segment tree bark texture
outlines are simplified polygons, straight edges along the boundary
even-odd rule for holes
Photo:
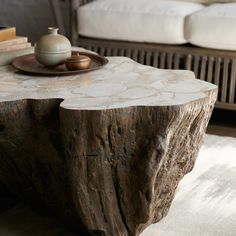
[[[67,109],[59,106],[63,99],[24,99],[0,103],[0,182],[7,186],[10,192],[16,195],[33,206],[42,204],[63,219],[81,235],[122,236],[138,236],[148,225],[160,221],[168,212],[177,186],[182,177],[192,169],[206,129],[216,98],[217,90],[209,90],[206,97],[182,105],[166,106],[130,106],[123,108],[88,110]]]

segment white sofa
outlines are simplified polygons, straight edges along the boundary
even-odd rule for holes
[[[227,50],[236,50],[236,3],[204,5],[199,3],[176,0],[98,0],[82,6],[78,9],[78,27],[77,31],[79,35],[87,37],[128,41],[135,42],[165,44],[172,44],[179,45],[189,43],[202,47]]]
[[[95,51],[104,56],[128,56],[140,63],[163,69],[185,69],[194,71],[196,78],[210,82],[219,86],[218,98],[216,103],[216,107],[226,109],[236,110],[236,4],[236,0],[232,0],[231,4],[228,0],[218,0],[223,2],[228,1],[229,3],[217,3],[208,5],[201,4],[200,1],[218,1],[216,0],[67,0],[71,7],[71,40],[74,45],[78,45],[87,49]],[[54,7],[54,12],[59,12]],[[60,0],[50,0],[55,2]],[[60,23],[59,27],[64,27]]]

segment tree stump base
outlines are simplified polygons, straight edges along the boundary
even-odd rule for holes
[[[61,77],[40,77],[18,74],[10,67],[0,67],[0,181],[13,193],[31,205],[41,203],[64,220],[82,235],[121,236],[138,236],[148,225],[160,221],[168,212],[177,186],[182,177],[192,169],[216,99],[217,89],[214,85],[194,79],[192,72],[159,70],[138,64],[127,58],[109,58],[110,63],[103,69],[85,75]]]

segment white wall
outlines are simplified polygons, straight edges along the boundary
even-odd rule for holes
[[[55,26],[55,24],[49,1],[50,0],[0,0],[0,25],[16,26],[18,35],[27,36],[31,42],[35,42],[39,37],[47,32],[47,26]]]

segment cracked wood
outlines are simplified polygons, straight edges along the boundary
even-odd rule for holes
[[[102,70],[78,77],[48,78],[43,77],[39,78],[18,74],[6,67],[0,69],[0,89],[2,93],[0,99],[0,181],[10,191],[34,207],[44,206],[65,221],[80,235],[123,236],[138,236],[147,226],[160,220],[168,213],[177,186],[182,177],[192,169],[216,99],[217,91],[216,86],[190,78],[193,73],[180,71],[162,71],[140,65],[125,58],[110,58],[110,63]]]

